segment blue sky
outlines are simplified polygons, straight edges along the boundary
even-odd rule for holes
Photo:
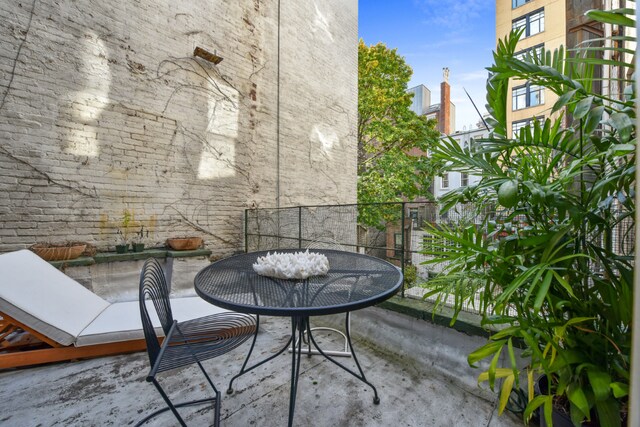
[[[369,45],[383,42],[390,48],[397,48],[398,52],[413,69],[414,73],[409,87],[423,84],[431,90],[431,103],[439,103],[443,68],[448,67],[450,71],[451,98],[456,107],[456,131],[477,123],[479,118],[463,89],[467,90],[482,113],[485,114],[485,86],[487,74],[486,68],[492,64],[492,51],[495,47],[495,0],[358,0],[359,14],[359,36]]]

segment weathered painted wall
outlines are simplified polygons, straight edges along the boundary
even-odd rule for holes
[[[200,235],[217,256],[242,248],[242,214],[245,207],[354,202],[356,197],[357,5],[355,0],[304,1],[282,0],[280,10],[280,35],[278,39],[278,3],[258,0],[230,2],[143,0],[133,2],[50,0],[0,3],[0,252],[23,248],[37,241],[83,240],[107,250],[120,240],[118,233],[125,210],[133,215],[128,239],[144,225],[144,241],[149,245],[161,244],[169,236]],[[225,58],[218,66],[191,56],[195,46],[200,46]]]

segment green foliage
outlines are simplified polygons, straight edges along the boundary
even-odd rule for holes
[[[416,285],[419,278],[418,274],[418,270],[416,266],[410,264],[406,264],[404,270],[404,283],[406,290]]]
[[[412,95],[407,92],[407,85],[413,72],[395,49],[389,49],[383,44],[368,46],[361,40],[359,44],[358,150],[358,203],[364,205],[369,203],[394,202],[415,199],[418,195],[429,198],[428,189],[436,167],[425,155],[426,151],[437,145],[439,134],[435,127],[435,121],[429,121],[410,110]],[[361,222],[374,226],[395,219],[395,209],[375,209],[361,208]]]
[[[612,242],[634,236],[635,196],[636,90],[634,80],[617,80],[626,87],[624,100],[592,92],[594,67],[612,63],[594,54],[604,49],[585,45],[566,55],[563,50],[542,53],[541,58],[516,59],[513,55],[520,34],[514,33],[498,43],[487,87],[492,134],[478,143],[473,153],[448,140],[433,152],[434,158],[448,162],[447,170],[469,172],[482,177],[477,185],[449,193],[443,198],[445,209],[461,202],[473,202],[480,208],[497,205],[499,188],[509,188],[509,201],[492,216],[486,216],[477,224],[431,227],[428,232],[437,237],[436,242],[454,241],[455,246],[433,245],[428,252],[435,263],[448,262],[447,271],[429,284],[432,290],[426,295],[437,295],[439,304],[454,295],[456,316],[464,304],[479,294],[483,323],[499,329],[487,343],[468,356],[471,365],[487,358],[490,367],[479,377],[493,388],[497,379],[502,379],[499,410],[503,411],[513,388],[517,390],[523,372],[528,379],[530,395],[524,414],[526,420],[538,406],[550,422],[552,404],[565,401],[575,426],[594,417],[601,426],[619,426],[628,403],[634,253],[614,246]],[[509,78],[528,80],[556,93],[559,97],[553,108],[557,117],[526,127],[515,140],[506,138],[506,101]],[[632,23],[625,10],[609,12],[599,11],[589,14],[596,20],[626,25]],[[540,373],[551,379],[549,394],[535,397],[530,382]],[[522,370],[513,350],[514,342],[522,343],[526,367]],[[621,55],[629,52],[621,47],[612,47]],[[571,121],[569,127],[562,127],[566,117]],[[625,70],[635,66],[624,62]]]
[[[128,209],[124,209],[123,214],[120,220],[119,229],[118,227],[117,233],[121,238],[123,243],[128,243],[129,234],[133,219],[133,213]]]

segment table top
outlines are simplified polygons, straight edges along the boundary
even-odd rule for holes
[[[322,253],[329,259],[329,273],[322,276],[312,276],[305,280],[293,279],[278,279],[258,275],[252,267],[259,257],[275,251],[253,252],[234,256],[212,263],[197,274],[194,281],[196,291],[201,298],[215,305],[238,312],[279,316],[313,316],[347,312],[370,306],[387,299],[397,292],[403,281],[402,273],[395,265],[381,259],[357,253],[313,248],[312,252]],[[280,253],[300,252],[300,249],[276,250]]]

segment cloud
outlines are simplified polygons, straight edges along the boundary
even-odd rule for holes
[[[444,47],[449,47],[455,45],[463,45],[469,43],[473,41],[471,38],[463,36],[454,36],[450,35],[449,37],[445,37],[441,39],[422,45],[422,48],[427,49],[438,49]]]
[[[414,0],[414,4],[425,14],[425,23],[431,25],[448,28],[462,28],[482,16],[485,11],[492,10],[494,0]]]
[[[472,71],[462,73],[458,76],[458,80],[462,82],[482,81],[486,81],[488,75],[488,71],[484,69]]]

